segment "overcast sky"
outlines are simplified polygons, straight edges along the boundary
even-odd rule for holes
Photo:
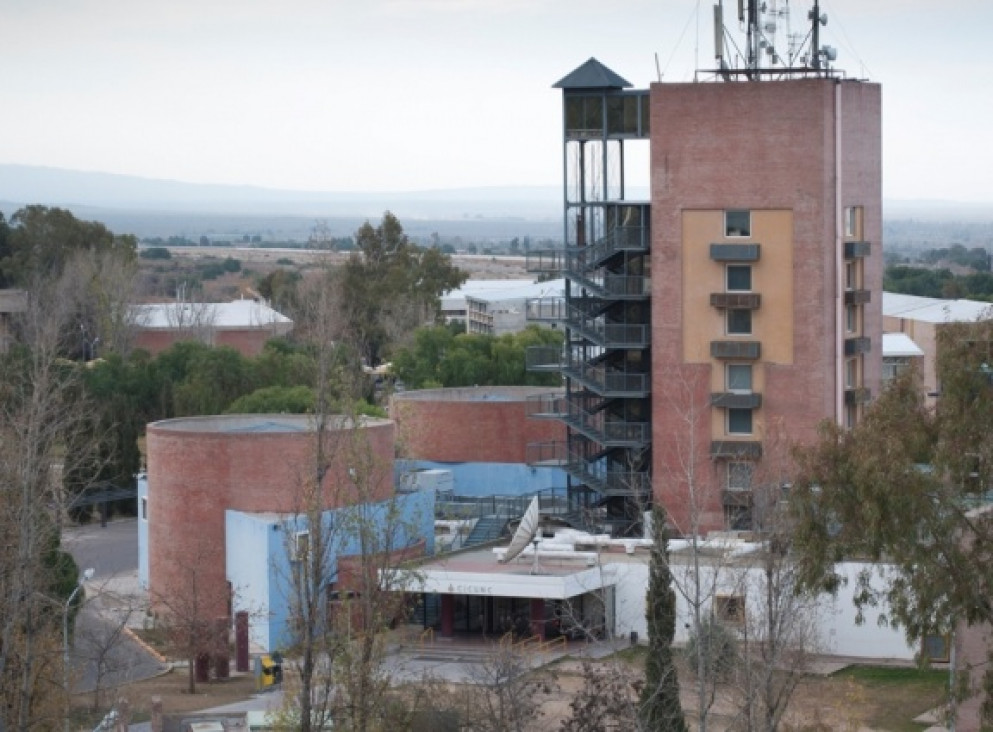
[[[187,181],[329,191],[404,191],[476,186],[556,185],[561,181],[560,94],[550,86],[592,55],[639,88],[657,79],[656,56],[665,81],[691,81],[695,68],[712,64],[711,0],[0,0],[0,161]],[[839,48],[838,69],[883,85],[884,196],[897,199],[942,199],[993,203],[993,60],[993,1],[984,0],[820,0],[829,20],[821,41]],[[807,0],[789,2],[792,30],[806,31]]]

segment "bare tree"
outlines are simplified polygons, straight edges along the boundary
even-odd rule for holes
[[[569,705],[571,714],[561,725],[562,732],[606,732],[610,730],[633,730],[646,729],[639,719],[639,687],[643,683],[628,666],[615,662],[595,665],[589,658],[583,658],[582,663],[583,688],[573,698]],[[680,729],[677,727],[666,727],[666,729]]]
[[[119,598],[113,613],[99,612],[85,624],[80,624],[76,634],[75,653],[91,665],[94,675],[91,709],[96,712],[102,705],[104,692],[113,690],[116,685],[108,685],[107,680],[127,672],[133,662],[131,657],[123,651],[129,623],[134,614],[141,610],[137,596]],[[94,600],[98,600],[110,593],[105,585],[97,589]]]
[[[226,606],[230,598],[228,586],[210,582],[204,569],[224,551],[217,543],[202,538],[192,547],[183,547],[167,564],[182,576],[180,581],[172,584],[183,588],[182,592],[156,593],[150,598],[168,638],[169,644],[175,654],[188,662],[188,676],[187,689],[190,694],[196,693],[197,667],[216,655],[227,652],[228,642],[226,634],[218,634],[217,618],[211,616],[211,609]]]
[[[66,341],[75,310],[73,299],[66,297],[61,279],[32,283],[27,310],[13,323],[18,345],[0,358],[0,529],[3,537],[0,555],[0,730],[50,728],[67,703],[61,684],[61,633],[64,616],[72,608],[62,605],[76,587],[77,571],[73,560],[59,548],[59,527],[64,503],[56,466],[60,461],[60,449],[82,425],[85,412],[76,366],[62,358],[71,344]],[[68,469],[76,461],[89,459],[89,443],[75,440],[79,448],[61,459]]]
[[[126,355],[130,352],[136,333],[141,310],[134,306],[138,275],[137,260],[133,257],[126,257],[116,252],[91,251],[83,250],[72,254],[66,270],[74,275],[66,281],[68,292],[78,303],[77,313],[79,346],[83,360],[92,360],[102,353],[110,352]]]
[[[654,478],[663,485],[667,495],[686,508],[678,514],[670,510],[668,518],[678,536],[684,537],[689,562],[670,564],[674,587],[689,607],[690,638],[697,640],[689,645],[688,662],[695,681],[696,717],[701,732],[706,732],[711,709],[715,703],[718,681],[707,641],[711,627],[712,606],[717,595],[726,552],[705,542],[702,534],[715,522],[708,514],[715,502],[720,505],[721,484],[709,456],[710,421],[711,415],[709,374],[701,368],[685,367],[668,374],[672,388],[666,395],[668,413],[675,422],[665,442],[656,441],[653,447],[662,459],[655,462],[664,467]]]
[[[542,725],[541,720],[544,715],[541,705],[543,701],[556,687],[552,678],[544,672],[532,670],[529,658],[511,645],[499,644],[484,662],[473,665],[468,674],[470,681],[477,687],[464,696],[461,711],[463,727],[484,732],[523,732],[540,729]]]
[[[396,496],[392,460],[377,454],[369,440],[368,422],[354,410],[363,384],[352,350],[336,341],[341,317],[335,293],[323,287],[305,293],[304,304],[309,310],[306,335],[313,348],[317,365],[310,458],[295,478],[295,509],[286,520],[287,554],[293,558],[286,582],[295,641],[289,660],[300,685],[297,693],[286,695],[285,717],[305,731],[333,721],[358,731],[381,725],[388,680],[383,670],[384,632],[401,617],[406,604],[396,578],[397,564],[420,549],[416,518],[408,512],[413,498]]]
[[[761,541],[761,550],[748,566],[741,636],[744,649],[741,672],[742,714],[747,729],[771,732],[778,729],[799,681],[808,670],[811,658],[819,646],[817,594],[799,586],[799,567],[793,552],[793,527],[786,502],[786,494],[795,473],[791,446],[782,429],[774,428],[767,431],[764,459],[754,472],[752,483],[752,517],[753,529]]]

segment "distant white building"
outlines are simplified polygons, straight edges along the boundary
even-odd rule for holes
[[[564,278],[540,282],[525,280],[510,280],[469,282],[458,292],[465,304],[464,316],[467,332],[498,336],[523,330],[530,323],[547,323],[551,328],[562,313],[555,310],[562,301],[564,290]],[[456,320],[458,316],[447,317],[447,310],[445,319]]]
[[[891,377],[902,368],[907,368],[912,358],[919,358],[925,391],[930,395],[938,392],[936,365],[938,333],[943,325],[954,323],[967,323],[990,318],[993,313],[993,307],[990,303],[963,299],[951,300],[884,292],[882,305],[884,334],[902,334],[907,340],[891,339],[889,351],[885,341],[883,348],[884,374]],[[914,346],[920,353],[914,352]]]

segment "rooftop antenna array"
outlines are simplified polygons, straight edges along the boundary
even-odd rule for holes
[[[838,57],[835,48],[820,43],[820,28],[827,25],[827,15],[820,12],[819,0],[813,0],[813,5],[807,14],[809,28],[805,34],[791,32],[789,0],[737,0],[737,28],[729,27],[724,0],[718,0],[714,7],[714,39],[716,68],[707,71],[717,74],[726,81],[739,80],[760,80],[764,78],[797,78],[813,76],[827,77],[839,75],[830,65]],[[787,41],[785,52],[781,51],[776,36],[783,27]]]

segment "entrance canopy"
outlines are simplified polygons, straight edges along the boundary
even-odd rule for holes
[[[600,565],[596,559],[585,552],[581,554],[561,552],[562,557],[541,555],[536,564],[532,556],[521,557],[505,564],[498,563],[496,555],[490,547],[445,555],[428,560],[414,569],[402,573],[396,585],[396,589],[415,592],[477,596],[556,599],[565,600],[618,584],[616,568],[610,564]]]

